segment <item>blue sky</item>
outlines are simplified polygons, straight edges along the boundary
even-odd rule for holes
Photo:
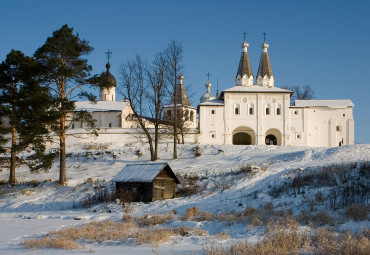
[[[350,99],[354,102],[355,143],[370,143],[370,86],[369,82],[370,64],[370,1],[364,0],[343,1],[339,0],[286,0],[245,1],[241,0],[222,1],[218,0],[147,0],[127,1],[65,0],[61,1],[43,0],[32,1],[22,0],[0,0],[0,61],[2,61],[12,48],[22,51],[29,56],[45,42],[46,38],[63,25],[68,24],[94,47],[94,51],[88,56],[89,62],[93,67],[93,73],[99,73],[105,70],[106,57],[104,53],[109,49],[113,52],[111,72],[115,75],[119,84],[119,66],[126,59],[138,54],[150,60],[156,52],[163,50],[171,39],[179,40],[184,46],[184,83],[190,86],[193,94],[192,102],[195,107],[205,91],[206,73],[211,72],[212,91],[215,95],[217,77],[220,90],[234,86],[243,38],[243,31],[247,32],[247,40],[250,45],[248,50],[254,75],[256,75],[261,51],[260,45],[263,41],[263,32],[267,33],[266,41],[270,44],[269,53],[275,79],[275,86],[309,85],[313,88],[317,99]]]

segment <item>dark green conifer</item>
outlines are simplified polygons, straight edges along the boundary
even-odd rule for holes
[[[91,99],[91,95],[85,91],[83,87],[88,84],[88,77],[92,68],[83,56],[89,54],[93,49],[86,40],[81,40],[78,34],[73,34],[73,28],[68,27],[68,25],[64,25],[58,30],[54,31],[52,36],[47,38],[45,44],[36,51],[34,56],[43,68],[42,73],[42,77],[43,83],[48,85],[52,89],[58,119],[51,127],[54,132],[59,136],[59,147],[60,167],[59,182],[62,186],[66,181],[66,133],[69,128],[72,121],[84,121],[94,129],[94,122],[90,114],[86,112],[73,113],[75,108],[73,101],[73,97],[77,95],[88,95]]]
[[[37,77],[40,71],[39,66],[33,58],[24,56],[21,51],[12,50],[7,56],[5,61],[0,64],[0,110],[3,121],[0,130],[2,134],[2,138],[0,142],[6,142],[5,135],[10,135],[10,171],[9,184],[15,184],[16,180],[15,176],[16,162],[18,153],[27,149],[31,149],[34,153],[26,162],[32,171],[42,169],[46,170],[50,168],[54,157],[54,153],[46,153],[46,148],[45,144],[48,138],[49,131],[47,127],[53,119],[49,114],[49,110],[51,106],[51,101],[47,87],[42,87]]]

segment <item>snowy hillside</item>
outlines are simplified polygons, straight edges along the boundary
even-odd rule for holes
[[[16,178],[20,183],[14,187],[9,187],[5,184],[0,185],[0,254],[55,254],[95,252],[97,254],[202,254],[213,241],[227,248],[239,241],[247,241],[252,245],[257,243],[266,233],[266,228],[269,220],[277,220],[290,215],[298,221],[301,229],[309,230],[318,227],[326,227],[338,231],[351,230],[355,233],[370,228],[369,217],[370,145],[356,145],[333,148],[286,147],[270,146],[221,146],[201,145],[199,151],[201,155],[196,157],[194,151],[195,145],[180,145],[178,151],[179,160],[172,160],[172,145],[161,145],[159,162],[168,162],[183,183],[178,188],[184,191],[186,187],[192,195],[178,197],[173,199],[148,203],[133,203],[125,208],[117,201],[95,204],[88,208],[83,206],[89,194],[94,195],[100,190],[112,189],[111,179],[128,163],[149,162],[149,152],[145,145],[121,145],[117,144],[68,147],[67,170],[68,185],[62,188],[56,184],[59,169],[57,161],[49,172],[31,173],[22,165],[16,170]],[[155,245],[135,243],[133,237],[121,242],[115,241],[92,242],[80,240],[78,249],[71,250],[55,249],[27,249],[22,244],[24,240],[39,238],[48,232],[97,221],[110,220],[121,222],[124,216],[149,218],[157,214],[171,215],[164,223],[154,227],[176,228],[186,226],[190,228],[204,230],[204,234],[192,234],[172,236],[169,240]],[[348,208],[364,203],[365,216],[358,218],[349,213]],[[0,175],[0,180],[8,180],[8,169],[3,166]],[[196,212],[189,216],[189,208],[195,208]],[[137,150],[143,151],[143,156],[138,156]]]

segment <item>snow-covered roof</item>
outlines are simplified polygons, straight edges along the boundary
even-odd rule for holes
[[[96,112],[115,111],[122,111],[128,104],[128,102],[120,101],[99,101],[95,102],[87,101],[76,101],[75,104],[75,109],[76,111],[80,111],[84,110],[88,112]]]
[[[199,104],[201,106],[222,106],[224,105],[224,101],[222,100],[217,99],[213,99]]]
[[[298,107],[322,107],[337,108],[341,108],[354,107],[354,105],[352,101],[348,99],[343,99],[341,100],[295,100],[295,106]]]
[[[152,182],[157,175],[169,164],[165,163],[148,163],[146,164],[129,164],[124,167],[112,180],[114,182]],[[178,180],[171,170],[172,173],[175,180],[178,182]]]
[[[267,92],[274,93],[278,92],[289,93],[293,93],[290,90],[276,87],[269,87],[257,85],[252,85],[254,86],[235,86],[228,89],[222,91],[222,93],[229,92],[258,92],[269,93]]]

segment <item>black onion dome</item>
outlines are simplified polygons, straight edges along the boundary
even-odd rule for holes
[[[111,66],[110,63],[107,63],[106,66],[107,70],[105,74],[104,87],[116,87],[116,81],[115,77],[111,74],[109,70]]]

